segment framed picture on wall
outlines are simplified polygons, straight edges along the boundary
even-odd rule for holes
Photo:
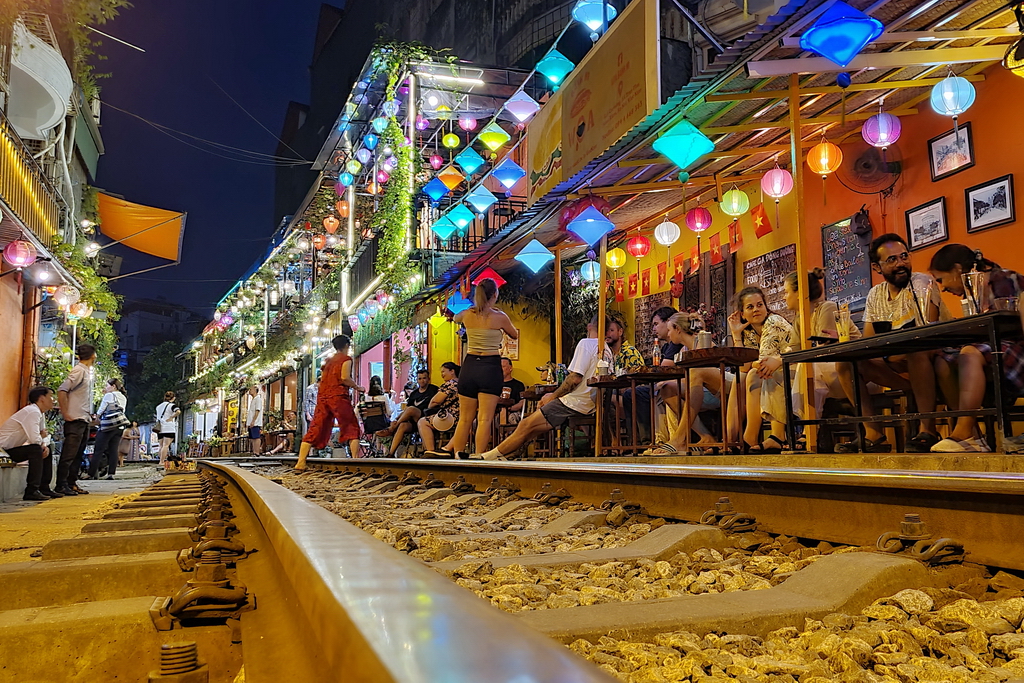
[[[928,147],[931,177],[933,182],[943,179],[975,165],[975,157],[972,132],[970,121],[960,125],[955,129],[933,138],[928,141]]]
[[[905,215],[907,229],[908,245],[911,251],[948,240],[948,226],[946,212],[945,197],[940,197],[931,201],[908,210]]]
[[[965,189],[965,198],[968,232],[970,233],[1015,222],[1015,204],[1013,186],[1013,175],[1009,174],[969,188]]]

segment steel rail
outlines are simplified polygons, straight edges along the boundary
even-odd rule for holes
[[[290,674],[300,677],[315,664],[321,673],[311,680],[332,680],[413,683],[500,681],[612,683],[615,679],[562,646],[519,622],[514,616],[499,611],[421,563],[384,544],[331,513],[266,478],[220,463],[202,460],[201,467],[225,478],[233,489],[232,501],[241,521],[253,515],[269,547],[257,547],[258,552],[239,564],[239,574],[259,602],[257,609],[242,618],[243,638],[251,642],[250,623],[267,642],[246,647],[246,670],[250,673],[250,649],[262,650],[264,660],[302,656],[288,649],[288,637],[314,639],[313,650],[320,662],[298,661]],[[246,566],[257,560],[276,569],[272,579],[256,577]],[[275,609],[268,610],[267,596]]]
[[[755,516],[762,530],[804,538],[858,545],[873,545],[881,534],[897,530],[905,514],[918,513],[936,537],[951,536],[964,543],[969,561],[1024,571],[1024,494],[1024,474],[1014,473],[766,467],[740,467],[681,465],[638,465],[615,463],[492,462],[402,459],[311,459],[308,464],[321,470],[402,474],[409,470],[420,476],[430,472],[445,481],[454,481],[459,475],[482,491],[495,478],[513,481],[521,490],[520,496],[530,497],[546,483],[566,490],[574,501],[600,506],[615,488],[620,489],[627,499],[642,504],[650,514],[674,519],[696,521],[722,496],[729,496],[736,510]]]

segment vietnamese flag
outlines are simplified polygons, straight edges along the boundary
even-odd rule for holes
[[[766,212],[762,203],[751,209],[750,213],[755,227],[755,234],[759,239],[770,233],[773,229]]]
[[[677,282],[682,282],[685,275],[685,265],[688,259],[684,254],[681,253],[674,257],[674,276]]]
[[[699,245],[694,245],[692,248],[690,258],[690,274],[695,273],[699,270],[700,264],[700,256]]]
[[[667,286],[668,282],[667,267],[668,269],[668,261],[658,263],[657,267],[658,277],[658,289],[663,289]]]
[[[647,268],[642,271],[641,278],[641,292],[642,296],[649,296],[651,293],[651,269]]]
[[[624,282],[623,278],[615,278],[615,302],[621,302],[625,300],[624,291]]]
[[[723,262],[721,240],[721,234],[720,232],[710,237],[709,242],[711,257],[710,261],[712,265],[715,265]]]
[[[742,245],[742,234],[740,225],[738,219],[732,222],[729,226],[729,236],[730,252],[735,253]]]
[[[628,298],[636,298],[638,294],[638,273],[631,273],[628,277]]]

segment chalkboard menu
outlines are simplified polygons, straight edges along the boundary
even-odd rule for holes
[[[764,291],[769,308],[774,312],[787,318],[791,323],[796,313],[787,310],[785,303],[784,277],[797,268],[795,244],[791,244],[743,263],[743,279],[744,285],[757,285]]]
[[[853,217],[822,227],[823,264],[826,275],[826,299],[840,305],[847,303],[853,311],[863,310],[871,284],[871,270],[867,254],[871,238],[870,229],[863,235],[857,234]]]

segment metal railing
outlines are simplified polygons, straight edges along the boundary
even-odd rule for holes
[[[59,193],[47,179],[42,169],[5,117],[0,116],[0,198],[14,214],[40,241],[49,250],[60,237],[68,210],[67,205]]]

